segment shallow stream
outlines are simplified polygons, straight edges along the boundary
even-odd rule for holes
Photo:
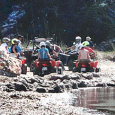
[[[111,115],[115,115],[115,88],[111,87],[112,88],[106,87],[104,88],[88,88],[76,90],[73,91],[72,94],[73,97],[72,98],[71,105],[77,107],[79,106],[80,107],[88,108],[93,109],[100,110],[98,111],[103,111],[104,113],[107,112],[111,113]]]
[[[107,87],[103,88],[84,88],[73,90],[72,89],[71,93],[66,92],[64,93],[47,94],[48,96],[47,98],[43,99],[44,103],[44,105],[47,105],[49,103],[52,105],[56,105],[58,107],[60,106],[64,108],[68,106],[68,108],[70,105],[70,107],[68,110],[72,108],[77,114],[73,114],[76,115],[115,115],[115,88],[113,87]],[[62,109],[61,111],[60,109],[59,112],[63,113]]]

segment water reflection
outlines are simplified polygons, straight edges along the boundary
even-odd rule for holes
[[[107,87],[108,88],[88,88],[77,90],[74,91],[72,96],[72,100],[71,104],[74,106],[79,107],[77,106],[93,109],[97,109],[103,111],[108,111],[112,113],[112,115],[115,115],[115,88],[111,88]]]

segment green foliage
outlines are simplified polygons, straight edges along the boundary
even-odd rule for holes
[[[17,26],[16,28],[18,33],[19,33],[25,36],[26,40],[32,39],[36,36],[41,37],[53,37],[59,44],[59,42],[63,42],[68,45],[70,45],[74,40],[75,36],[81,36],[83,41],[84,41],[86,36],[90,36],[94,42],[99,43],[102,41],[110,39],[115,37],[115,31],[114,33],[115,27],[115,2],[112,0],[71,0],[67,1],[63,0],[25,0],[21,1],[17,0],[3,0],[5,1],[1,1],[1,8],[2,14],[4,14],[4,13],[8,15],[11,11],[12,4],[13,5],[20,5],[22,9],[24,9],[26,12],[25,16],[22,19],[18,20]],[[6,15],[4,16],[2,17],[7,17]],[[3,18],[3,19],[1,22],[5,19]]]

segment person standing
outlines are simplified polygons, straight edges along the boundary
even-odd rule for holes
[[[2,40],[1,48],[5,51],[9,52],[8,51],[8,44],[10,41],[11,40],[7,37],[4,37]]]

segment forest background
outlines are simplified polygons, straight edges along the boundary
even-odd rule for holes
[[[51,37],[55,39],[55,41],[59,43],[63,42],[68,45],[71,45],[75,39],[76,36],[81,36],[83,41],[84,39],[85,41],[86,36],[90,36],[95,43],[100,43],[100,42],[115,38],[115,1],[113,0],[0,0],[0,39],[1,39],[5,36],[7,36],[11,38],[15,37],[19,34],[23,35],[24,36],[24,40],[25,42],[34,38],[35,37],[43,38],[47,38]]]

